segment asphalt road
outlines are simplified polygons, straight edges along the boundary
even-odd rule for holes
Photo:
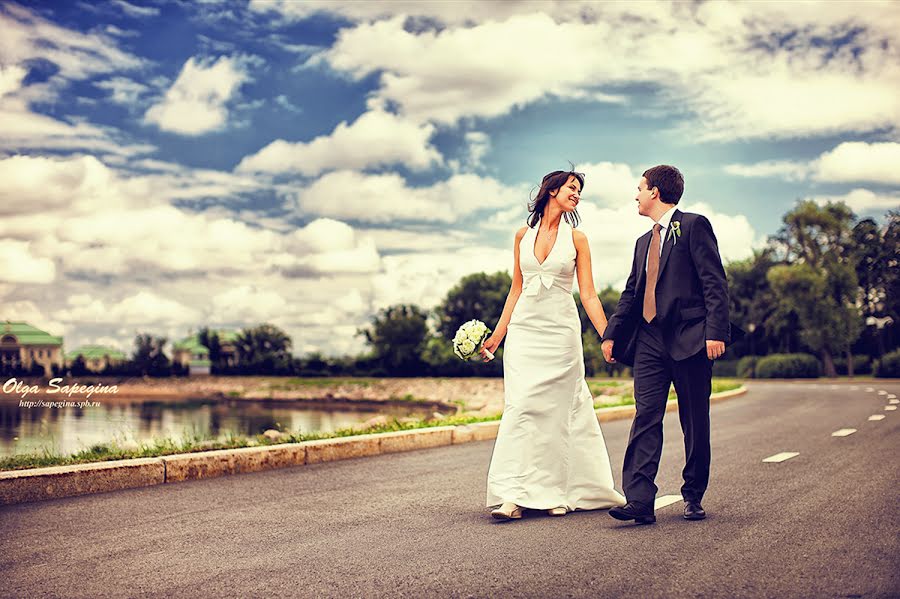
[[[493,441],[0,508],[0,596],[7,597],[372,597],[900,597],[900,468],[900,411],[884,411],[889,399],[878,390],[900,396],[900,382],[855,384],[755,383],[746,396],[712,405],[713,464],[710,488],[704,501],[709,518],[693,523],[682,519],[680,502],[658,509],[656,525],[640,526],[611,519],[605,511],[574,512],[557,519],[532,511],[519,521],[496,522],[484,507],[486,475]],[[665,445],[658,483],[661,495],[678,493],[684,448],[676,413],[665,418]],[[620,469],[630,420],[602,424],[614,469]],[[763,463],[764,458],[783,452],[800,452],[782,463]],[[835,438],[831,433],[848,427],[858,431],[848,436]]]

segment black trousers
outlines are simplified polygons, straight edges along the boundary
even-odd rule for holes
[[[624,460],[623,475],[623,487],[627,500],[638,502],[652,509],[658,489],[655,482],[663,445],[663,421],[670,384],[674,383],[678,399],[678,412],[684,436],[686,462],[683,473],[684,483],[680,491],[685,500],[700,501],[708,487],[710,464],[710,436],[709,401],[711,386],[712,361],[707,358],[706,348],[686,360],[674,361],[666,350],[661,330],[654,319],[654,323],[641,322],[637,338],[633,373],[636,411]]]

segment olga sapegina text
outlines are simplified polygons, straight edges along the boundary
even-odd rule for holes
[[[73,395],[85,395],[89,399],[94,393],[107,394],[114,394],[118,392],[117,385],[59,385],[64,380],[61,378],[54,378],[49,381],[48,386],[45,391],[46,394],[63,394],[69,397]],[[15,378],[10,378],[4,384],[2,389],[4,393],[15,393],[20,395],[24,399],[27,395],[40,393],[40,388],[36,385],[29,385],[22,381],[19,381]]]

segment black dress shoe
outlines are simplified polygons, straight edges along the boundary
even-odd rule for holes
[[[625,521],[632,520],[639,524],[650,524],[656,522],[656,518],[653,510],[647,508],[641,504],[636,502],[628,502],[625,506],[619,507],[614,507],[609,510],[609,515],[616,519]]]
[[[688,520],[701,520],[706,518],[706,513],[699,502],[691,501],[686,501],[684,509],[684,518]]]

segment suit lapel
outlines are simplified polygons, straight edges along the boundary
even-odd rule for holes
[[[666,236],[664,240],[657,282],[659,281],[667,263],[673,247],[676,242],[676,237],[672,228],[672,223],[681,221],[682,213],[680,210],[676,209],[673,213],[672,218],[670,222],[669,229],[665,232]]]
[[[642,290],[646,280],[646,263],[650,240],[650,232],[641,237],[637,246],[638,255],[637,256],[639,267],[636,290]]]

